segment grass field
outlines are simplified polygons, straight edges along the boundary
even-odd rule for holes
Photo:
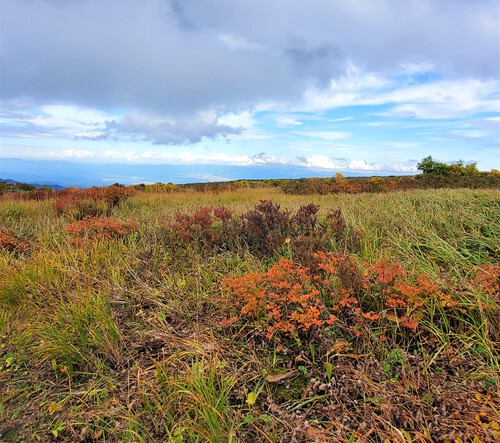
[[[93,201],[28,201],[3,199],[0,208],[0,441],[123,442],[491,442],[500,440],[499,361],[500,321],[500,191],[487,189],[417,190],[374,194],[286,195],[275,187],[221,192],[136,193],[112,202],[97,195]]]

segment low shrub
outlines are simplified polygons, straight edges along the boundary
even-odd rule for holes
[[[80,220],[87,216],[102,216],[109,215],[114,207],[119,206],[119,203],[135,193],[135,189],[114,185],[107,187],[93,187],[81,190],[75,188],[62,191],[58,191],[55,201],[53,203],[53,208],[58,215],[66,215],[78,220]]]
[[[103,218],[87,216],[81,220],[67,225],[67,231],[72,238],[72,240],[76,240],[75,243],[79,243],[83,240],[109,239],[122,237],[128,234],[136,227],[135,223],[121,221],[110,218]]]
[[[172,228],[173,233],[179,241],[191,243],[212,250],[240,252],[249,252],[259,258],[271,258],[277,254],[292,255],[297,262],[308,264],[312,258],[313,251],[335,249],[344,252],[353,252],[357,246],[357,235],[349,229],[340,209],[332,211],[324,218],[318,217],[320,206],[313,204],[302,205],[295,214],[281,209],[279,204],[268,200],[262,200],[251,210],[236,218],[226,207],[204,207],[192,214],[178,214]]]
[[[5,227],[0,227],[0,249],[7,250],[13,252],[19,252],[25,250],[29,246],[28,242],[22,240],[13,234]]]
[[[214,302],[220,303],[226,315],[221,322],[222,327],[237,323],[242,326],[251,325],[257,334],[278,341],[292,337],[300,345],[304,339],[314,339],[321,331],[330,330],[335,336],[335,328],[353,338],[371,335],[374,328],[380,331],[402,327],[401,334],[405,335],[404,329],[411,334],[416,331],[424,314],[422,308],[425,303],[437,302],[442,309],[454,308],[458,303],[426,275],[419,275],[414,279],[410,278],[399,263],[387,261],[383,259],[372,265],[358,266],[352,257],[333,253],[320,252],[315,254],[316,266],[310,269],[284,258],[265,272],[258,272],[235,278],[227,278],[222,281],[224,291]]]

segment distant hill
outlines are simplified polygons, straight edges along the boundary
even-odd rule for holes
[[[335,171],[284,165],[261,165],[243,166],[200,164],[193,165],[149,164],[130,164],[120,163],[104,164],[76,163],[64,161],[46,161],[24,160],[12,158],[0,158],[0,174],[16,181],[33,184],[47,183],[51,186],[74,187],[107,186],[117,182],[126,185],[144,183],[170,182],[176,184],[216,182],[237,180],[288,179],[335,176]],[[377,175],[390,175],[379,171],[356,172],[348,171],[340,171],[347,177],[355,177]]]
[[[0,178],[0,183],[6,183],[10,185],[29,185],[34,187],[35,188],[48,187],[55,190],[62,190],[66,188],[65,186],[62,186],[58,184],[50,183],[38,184],[40,183],[22,182],[16,180]]]

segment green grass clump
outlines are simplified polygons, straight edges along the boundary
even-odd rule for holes
[[[89,290],[85,293],[73,293],[67,298],[54,303],[52,312],[46,312],[36,325],[25,333],[24,341],[33,345],[32,351],[35,357],[41,364],[49,363],[56,368],[62,369],[70,375],[75,371],[99,373],[107,365],[113,367],[119,363],[122,352],[122,344],[119,330],[114,320],[109,300],[106,294]]]

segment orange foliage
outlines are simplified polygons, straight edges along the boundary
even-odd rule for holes
[[[425,301],[436,300],[444,307],[454,307],[457,303],[426,275],[421,275],[412,281],[399,263],[382,260],[361,270],[351,257],[318,251],[315,255],[316,263],[314,267],[306,268],[290,260],[282,258],[266,272],[256,272],[237,278],[225,278],[222,283],[227,290],[217,301],[231,314],[231,320],[224,319],[220,325],[232,324],[239,320],[250,322],[268,338],[290,337],[299,338],[306,333],[310,334],[318,330],[338,326],[358,337],[369,330],[369,323],[375,322],[379,325],[401,326],[413,331],[417,330],[422,313],[421,308]]]
[[[90,215],[98,216],[99,210],[96,204],[101,203],[108,209],[117,206],[119,202],[134,194],[137,191],[121,186],[113,185],[106,187],[93,187],[81,190],[77,188],[70,188],[60,191],[52,191],[51,196],[56,198],[53,204],[54,211],[60,215],[64,214],[68,215],[75,211],[83,216]]]
[[[28,247],[28,243],[21,240],[16,237],[10,233],[8,229],[4,227],[0,227],[0,249],[4,249],[12,252],[15,251],[22,251]]]
[[[74,243],[81,243],[78,240],[85,239],[108,239],[121,237],[131,232],[136,225],[133,223],[116,220],[109,218],[102,218],[87,216],[81,220],[67,225],[67,232],[77,241]]]
[[[486,264],[477,267],[477,274],[473,281],[472,280],[472,285],[474,288],[482,290],[488,294],[492,295],[496,295],[497,299],[499,298],[500,290],[500,265],[498,264],[492,265]]]
[[[290,260],[283,258],[266,272],[253,273],[237,278],[223,280],[223,284],[230,292],[223,299],[227,307],[237,311],[238,315],[243,318],[256,320],[265,326],[266,335],[269,339],[276,333],[282,333],[287,335],[296,336],[301,332],[306,332],[316,327],[320,327],[327,321],[332,321],[332,315],[326,308],[321,299],[319,290],[314,286],[310,273]]]

